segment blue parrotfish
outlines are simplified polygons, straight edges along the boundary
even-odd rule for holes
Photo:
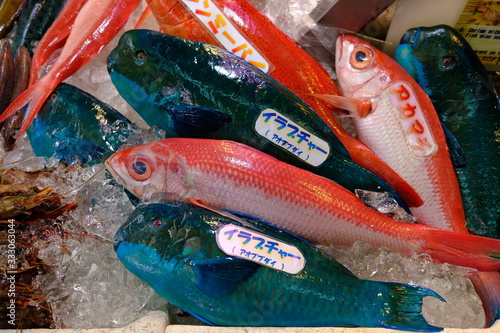
[[[151,204],[138,207],[116,233],[114,246],[118,257],[125,267],[151,286],[157,293],[169,302],[211,325],[230,326],[350,326],[381,327],[415,331],[438,331],[442,329],[428,324],[421,314],[423,298],[434,297],[443,300],[438,294],[427,288],[397,283],[386,283],[359,279],[332,257],[319,249],[293,235],[255,218],[224,212],[219,213],[186,204]]]
[[[421,204],[420,199],[410,186],[402,193],[397,193],[382,179],[353,162],[344,146],[318,115],[293,93],[271,77],[239,57],[218,47],[148,30],[131,30],[123,34],[118,45],[108,57],[108,70],[115,86],[122,96],[144,119],[150,126],[155,125],[166,130],[166,137],[182,137],[232,140],[252,146],[281,160],[331,179],[353,192],[357,189],[390,192],[400,205],[408,211],[408,207]]]
[[[54,157],[68,164],[75,163],[84,164],[101,162],[119,148],[129,136],[131,130],[137,127],[115,109],[86,92],[74,86],[62,82],[47,100],[29,128],[27,134],[36,156]]]

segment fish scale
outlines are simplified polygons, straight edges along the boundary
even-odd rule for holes
[[[439,327],[430,326],[420,314],[423,296],[440,297],[429,289],[395,283],[385,283],[358,279],[335,259],[311,245],[285,232],[254,218],[238,216],[223,216],[208,210],[184,204],[153,204],[138,207],[116,233],[115,250],[122,264],[150,285],[169,302],[187,311],[207,323],[225,326],[335,326],[350,325],[372,327],[388,327],[406,330],[429,331],[441,331]],[[271,237],[276,241],[285,243],[300,251],[299,259],[304,261],[303,269],[293,274],[280,269],[274,269],[245,259],[227,255],[220,247],[221,235],[216,243],[217,230],[228,225],[242,227],[244,231],[258,237]],[[178,233],[177,230],[189,230],[185,233]],[[161,220],[161,225],[153,222]]]

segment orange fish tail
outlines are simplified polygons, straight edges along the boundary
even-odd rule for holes
[[[459,233],[451,231],[434,228],[430,228],[426,238],[424,247],[421,252],[429,254],[433,258],[441,262],[446,262],[455,265],[474,268],[483,271],[496,271],[500,270],[500,240],[479,236]]]

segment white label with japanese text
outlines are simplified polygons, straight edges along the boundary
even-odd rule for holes
[[[249,62],[263,71],[269,73],[271,67],[269,62],[258,50],[233,24],[211,0],[180,0],[184,5],[191,10],[194,15],[214,36],[224,48]]]
[[[414,155],[418,157],[427,157],[433,155],[437,150],[437,145],[435,141],[413,90],[409,84],[405,82],[397,82],[389,88],[389,94],[392,103],[399,113],[401,124],[403,130],[410,148]]]
[[[274,110],[270,109],[264,109],[257,119],[255,125],[255,130],[259,134],[275,144],[285,149],[309,164],[315,166],[321,165],[328,157],[330,153],[330,146],[326,141],[314,135],[292,121],[285,116]]]
[[[299,249],[293,246],[276,239],[250,229],[230,224],[222,227],[217,230],[216,237],[217,243],[220,249],[228,255],[252,261],[267,267],[293,274],[297,274],[301,272],[305,266],[306,261]]]

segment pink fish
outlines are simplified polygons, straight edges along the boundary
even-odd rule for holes
[[[458,183],[447,147],[445,136],[436,111],[429,97],[403,68],[394,60],[368,43],[354,36],[342,36],[337,39],[336,52],[336,70],[340,88],[353,110],[360,109],[370,102],[373,108],[367,112],[354,112],[353,119],[359,138],[415,189],[423,201],[423,205],[411,209],[418,222],[430,226],[468,235],[463,205]],[[486,327],[493,322],[493,314],[500,305],[500,275],[495,272],[480,272],[471,276],[476,290],[486,306]],[[342,98],[334,97],[325,97],[333,103],[342,102]]]
[[[91,60],[117,33],[126,22],[141,0],[88,0],[76,18],[73,26],[62,51],[60,55],[48,73],[24,92],[14,101],[10,105],[0,117],[0,124],[19,109],[27,105],[23,122],[17,140],[25,132],[45,101],[59,83],[73,74]]]
[[[400,223],[366,206],[353,194],[333,181],[280,161],[266,154],[242,144],[230,141],[177,138],[170,138],[130,148],[113,154],[106,162],[106,168],[129,190],[140,198],[146,199],[156,197],[169,201],[184,201],[199,202],[214,208],[240,212],[258,217],[291,232],[316,244],[333,245],[351,245],[360,239],[376,247],[385,247],[404,254],[427,253],[437,260],[487,270],[497,270],[500,266],[500,260],[489,256],[500,253],[500,240],[452,232],[417,224]]]
[[[354,113],[353,119],[359,139],[370,148],[406,181],[414,188],[423,201],[423,205],[411,209],[418,222],[449,230],[466,232],[464,212],[457,180],[448,152],[444,134],[437,114],[428,96],[402,67],[394,60],[368,43],[354,36],[341,36],[337,39],[336,50],[336,69],[339,86],[345,97],[332,96],[328,99],[334,103],[347,99],[354,104],[365,105],[368,101],[372,106],[371,110],[362,114]],[[345,108],[352,110],[352,105]]]

